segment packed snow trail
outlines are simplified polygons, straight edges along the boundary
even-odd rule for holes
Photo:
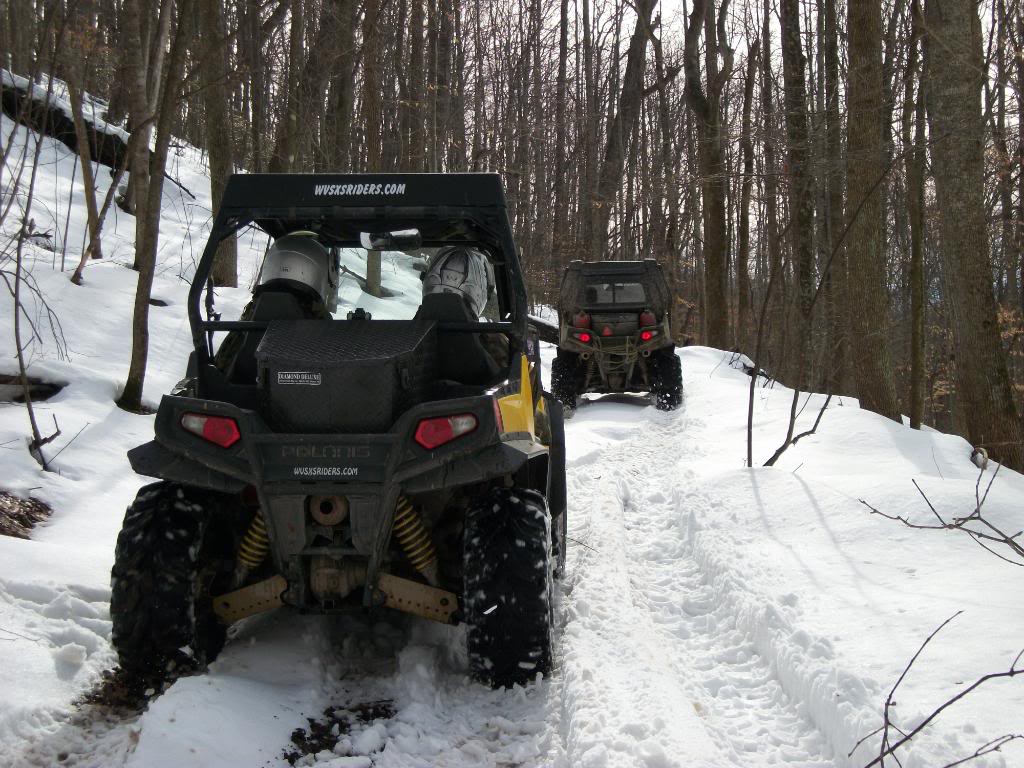
[[[800,708],[792,703],[767,663],[758,655],[752,638],[745,636],[690,552],[684,509],[711,504],[688,465],[702,462],[693,422],[685,410],[664,414],[625,404],[585,403],[579,420],[603,421],[603,415],[627,419],[618,427],[606,426],[601,433],[617,441],[607,448],[569,459],[569,487],[577,515],[569,533],[580,542],[568,585],[562,676],[565,749],[571,766],[746,766],[757,765],[832,766],[827,745]],[[628,411],[635,409],[636,422],[629,424]]]

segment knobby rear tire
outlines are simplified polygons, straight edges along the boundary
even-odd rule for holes
[[[651,356],[650,360],[651,372],[651,395],[654,406],[659,410],[666,411],[673,411],[682,404],[683,396],[683,385],[681,365],[681,360],[672,348],[667,348]]]
[[[463,554],[464,602],[470,670],[476,679],[495,688],[527,683],[539,674],[549,675],[552,664],[553,595],[553,572],[551,556],[551,522],[544,496],[534,490],[518,488],[494,488],[472,504],[466,514]]]
[[[216,658],[226,641],[226,627],[219,622],[212,610],[211,590],[224,585],[225,571],[233,556],[232,514],[217,507],[230,497],[214,492],[190,488],[173,483],[160,482],[142,488],[127,511],[115,550],[115,561],[111,575],[111,596],[112,642],[119,656],[122,669],[137,676],[160,678],[184,667],[202,667]]]
[[[568,412],[576,409],[580,385],[579,380],[579,362],[578,357],[570,354],[559,354],[552,360],[551,371],[551,393],[564,407]]]

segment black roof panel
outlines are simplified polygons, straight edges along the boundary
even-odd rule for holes
[[[248,209],[287,207],[316,208],[398,206],[434,206],[506,208],[506,202],[499,174],[477,173],[441,174],[397,173],[393,174],[235,174],[229,177],[221,203],[223,208]]]

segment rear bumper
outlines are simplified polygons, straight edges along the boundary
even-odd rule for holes
[[[650,382],[647,360],[655,353],[663,349],[674,349],[674,343],[665,336],[660,335],[643,342],[638,335],[604,337],[593,336],[590,342],[585,344],[570,336],[563,341],[559,348],[579,355],[583,361],[584,371],[579,391],[600,393],[645,391],[649,390]]]
[[[247,484],[272,492],[315,493],[320,487],[342,492],[361,486],[377,486],[424,476],[415,484],[425,491],[433,487],[429,476],[460,458],[473,457],[446,471],[444,485],[468,483],[517,469],[526,458],[514,442],[503,442],[494,416],[493,399],[488,395],[420,404],[402,415],[389,431],[382,434],[288,434],[274,432],[256,412],[222,402],[167,395],[162,399],[155,423],[156,440],[128,452],[133,468],[141,474],[222,490],[239,490]],[[476,429],[433,451],[422,448],[414,440],[415,429],[422,419],[457,414],[472,414],[478,420]],[[187,413],[232,418],[237,425],[241,438],[230,448],[221,448],[181,428],[181,417]]]

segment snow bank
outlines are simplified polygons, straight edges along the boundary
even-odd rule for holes
[[[787,694],[805,707],[808,718],[830,739],[837,765],[861,766],[877,753],[877,740],[869,740],[847,759],[857,742],[880,724],[883,700],[910,658],[931,631],[959,609],[965,613],[934,641],[898,690],[893,718],[903,728],[911,727],[963,687],[985,673],[1004,670],[1024,645],[1024,623],[1020,614],[1024,585],[1014,567],[996,559],[961,532],[912,530],[870,513],[859,498],[884,511],[924,523],[934,518],[910,481],[915,478],[941,513],[948,517],[971,512],[979,472],[970,462],[971,447],[964,440],[932,431],[914,431],[840,400],[827,410],[818,433],[789,450],[775,468],[735,469],[745,452],[745,414],[740,406],[749,378],[721,364],[723,354],[710,349],[684,350],[688,413],[705,416],[686,425],[691,438],[702,445],[702,457],[689,470],[695,481],[678,484],[673,502],[686,527],[692,555],[714,588],[715,600],[726,607],[763,657],[769,660]],[[904,758],[904,766],[935,766],[966,755],[993,737],[1020,731],[1024,690],[1012,683],[997,683],[957,705],[916,740]],[[1024,527],[1024,477],[1002,469],[984,506],[986,517],[1014,532]],[[790,392],[758,390],[756,405],[755,458],[768,456],[783,436]],[[810,427],[825,398],[811,395],[797,431]],[[1014,765],[995,755],[982,765]],[[1024,751],[1013,747],[1007,752],[1024,761]]]

